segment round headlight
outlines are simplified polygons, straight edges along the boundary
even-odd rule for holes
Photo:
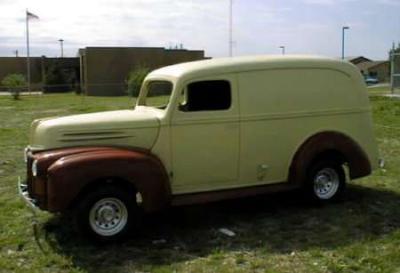
[[[33,176],[37,176],[37,160],[34,160],[32,164],[31,171]]]

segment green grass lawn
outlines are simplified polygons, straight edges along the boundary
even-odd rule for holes
[[[381,154],[386,160],[386,166],[366,179],[352,181],[344,202],[316,208],[304,204],[292,194],[280,194],[212,204],[171,209],[160,214],[148,216],[145,221],[143,235],[114,246],[93,246],[75,235],[67,218],[42,212],[37,215],[37,228],[35,234],[32,223],[34,217],[24,203],[18,198],[16,186],[17,176],[24,176],[25,168],[22,155],[23,148],[27,145],[29,124],[34,118],[116,109],[124,109],[133,106],[133,100],[126,97],[111,98],[85,97],[72,94],[61,94],[30,97],[24,97],[19,101],[14,101],[7,97],[0,97],[0,272],[308,272],[400,272],[400,100],[371,96],[376,133]],[[228,228],[236,233],[236,237],[228,237],[217,230],[222,227]],[[154,243],[162,238],[166,242]]]

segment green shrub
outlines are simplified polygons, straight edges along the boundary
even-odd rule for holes
[[[20,74],[10,74],[6,76],[5,76],[2,81],[2,85],[8,88],[12,95],[15,100],[19,99],[20,93],[21,92],[23,88],[25,88],[27,84],[25,79],[24,75]]]
[[[139,94],[140,89],[144,79],[146,76],[150,71],[151,70],[147,67],[139,65],[140,66],[136,66],[133,70],[129,72],[127,81],[128,89],[128,94],[133,97],[137,97]]]

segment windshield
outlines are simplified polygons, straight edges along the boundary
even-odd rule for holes
[[[167,107],[173,87],[172,83],[168,81],[152,81],[147,84],[147,94],[145,99],[143,105],[147,106],[154,107],[161,109],[165,109]]]

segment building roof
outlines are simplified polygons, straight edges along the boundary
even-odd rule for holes
[[[389,61],[385,60],[380,60],[382,61],[377,61],[363,62],[356,65],[360,70],[367,70],[382,64],[389,63]]]
[[[302,68],[306,67],[319,68],[329,68],[344,72],[351,75],[354,71],[359,72],[349,62],[326,57],[314,56],[292,55],[261,55],[259,56],[247,56],[243,57],[221,58],[183,63],[158,69],[150,73],[149,77],[161,75],[175,77],[189,76],[195,74],[198,76],[203,76],[218,73],[229,73],[241,71],[248,71],[260,69],[277,68]]]
[[[344,60],[345,58],[345,60],[349,61],[360,58],[366,58],[362,56],[345,56]]]
[[[350,62],[356,64],[363,62],[369,62],[373,60],[367,58],[363,56],[348,56],[344,58],[346,59],[345,60]]]
[[[139,50],[137,51],[144,50],[152,50],[165,51],[170,52],[168,51],[179,52],[204,52],[204,50],[192,50],[184,48],[180,48],[176,49],[175,48],[171,49],[162,47],[108,47],[93,46],[89,47],[81,48],[78,51],[78,55],[83,55],[88,51],[94,50],[99,51],[97,50],[114,51],[121,50],[126,51]]]

